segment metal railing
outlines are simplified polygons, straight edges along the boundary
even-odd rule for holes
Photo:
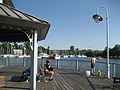
[[[50,65],[54,67],[54,68],[61,69],[70,69],[74,70],[87,71],[91,71],[91,62],[86,60],[77,60],[77,59],[75,60],[62,59],[58,60],[51,60],[51,61]],[[21,58],[23,59],[17,58],[0,58],[0,66],[17,66],[15,65],[20,66],[30,66],[30,58]],[[119,73],[120,68],[120,64],[112,63],[110,63],[110,73],[111,71],[110,76],[112,77],[116,77],[114,76],[119,77],[120,77],[120,71]],[[102,73],[103,74],[101,75],[106,77],[107,70],[107,66],[106,62],[96,62],[96,73],[97,75],[99,69]],[[42,67],[44,67],[44,65],[47,59],[38,59],[38,65]]]
[[[71,60],[64,59],[60,60],[51,60],[51,61],[50,65],[58,69],[70,69],[84,71],[91,71],[91,62],[90,61],[80,60]],[[110,77],[116,77],[114,76],[119,77],[120,77],[120,71],[119,73],[120,68],[120,64],[112,63],[110,63],[110,69],[111,67],[110,72]],[[106,75],[107,71],[107,66],[106,62],[96,62],[96,74],[98,74],[99,69],[102,73],[102,76],[105,77],[106,77],[107,73]],[[40,65],[43,67],[46,60],[47,59],[43,59],[38,63],[42,62]]]

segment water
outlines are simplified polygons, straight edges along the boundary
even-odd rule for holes
[[[79,68],[77,69],[83,71],[91,70],[91,62],[90,64],[91,57],[83,57],[85,58],[80,57],[78,58],[61,58],[61,59],[57,61],[58,60],[51,60],[51,61],[50,65],[57,68],[62,69],[75,69]],[[13,65],[20,66],[30,66],[30,60],[32,59],[28,58],[2,58],[1,56],[0,61],[0,66],[15,66]],[[120,69],[120,59],[110,59],[110,67],[111,77],[115,76],[113,75],[117,76],[120,76],[120,71],[119,73]],[[107,59],[103,58],[102,59],[97,61],[96,66],[96,75],[99,69],[100,70],[101,70],[103,76],[106,76],[107,68],[107,63],[106,65]],[[46,60],[47,59],[38,59],[38,65],[42,67],[43,67]],[[77,60],[78,62],[78,68],[77,65]]]

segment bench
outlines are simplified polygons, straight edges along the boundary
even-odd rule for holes
[[[0,87],[3,87],[5,83],[5,76],[0,76]]]
[[[114,87],[116,83],[120,83],[120,77],[113,77],[113,87]]]

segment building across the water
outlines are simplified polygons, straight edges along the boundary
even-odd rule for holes
[[[22,50],[18,49],[14,49],[13,52],[14,55],[22,55],[22,53],[23,55]]]
[[[70,50],[74,50],[74,46],[70,46]]]

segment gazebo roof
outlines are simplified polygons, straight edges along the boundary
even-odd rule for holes
[[[15,8],[13,2],[10,0],[3,0],[3,3],[10,6]]]
[[[49,23],[43,20],[37,18],[26,13],[20,11],[10,6],[3,4],[0,3],[0,42],[10,41],[11,42],[29,41],[28,37],[26,37],[31,35],[30,34],[34,33],[33,32],[33,30],[37,30],[38,34],[38,41],[43,40],[44,40],[48,32],[50,25]],[[27,34],[27,36],[25,35]]]

